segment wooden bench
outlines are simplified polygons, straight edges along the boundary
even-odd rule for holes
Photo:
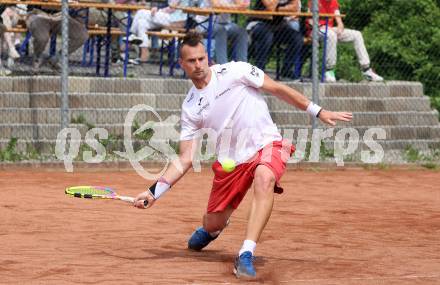
[[[26,33],[27,31],[27,29],[23,27],[14,27],[13,28],[9,28],[5,31],[7,32],[16,33]]]
[[[180,39],[186,36],[186,34],[185,33],[177,32],[173,32],[155,31],[147,31],[146,34],[152,36],[156,36],[161,39],[168,40],[170,40],[174,38]]]
[[[91,45],[87,40],[84,47],[83,52],[82,66],[93,64],[94,59],[93,58],[93,50],[94,40]],[[27,34],[20,48],[18,53],[23,54],[28,43],[31,37],[30,32],[29,34],[27,28],[19,26],[15,27],[6,30],[6,32],[19,33],[26,33]],[[105,27],[90,26],[88,30],[88,34],[90,38],[98,36],[107,36],[107,28]],[[97,52],[98,56],[96,62],[96,71],[99,75],[100,65],[100,55],[101,43],[102,37],[100,37],[96,43],[97,45]],[[111,36],[122,36],[126,33],[117,28],[111,28],[110,32]],[[53,44],[51,41],[51,51],[54,52],[56,43],[54,40]],[[90,58],[87,64],[87,54],[90,47]],[[124,62],[124,68],[126,68],[126,64]],[[107,65],[107,58],[106,63]]]
[[[98,29],[94,29],[92,30],[88,30],[88,32],[89,36],[106,35],[107,35],[107,31],[106,30]],[[126,33],[118,29],[111,29],[110,33],[112,36],[116,36],[125,35]]]
[[[177,64],[176,55],[176,43],[186,35],[181,29],[177,30],[172,29],[166,29],[161,31],[147,31],[146,34],[150,36],[155,36],[163,40],[161,48],[159,74],[162,75],[163,63],[163,54],[165,50],[167,50],[168,56],[169,73],[171,77],[173,74],[174,68]],[[107,36],[107,27],[89,26],[88,33],[90,37],[101,36]],[[91,54],[87,64],[87,53],[90,46],[88,42],[84,49],[83,53],[83,57],[82,64],[84,65],[88,64],[89,66],[93,61],[93,55]],[[28,32],[27,28],[23,27],[16,27],[8,29],[7,28],[7,32],[18,33],[26,33]],[[125,36],[127,33],[117,28],[111,28],[110,33],[113,36]],[[30,39],[30,33],[26,38],[22,45],[20,49],[20,53],[23,51],[24,45],[25,47]],[[99,72],[99,68],[100,62],[99,58],[97,58],[97,72]],[[101,38],[99,38],[97,44],[99,46],[100,44]],[[98,55],[100,50],[100,46],[98,48]],[[169,42],[166,45],[165,41]],[[92,54],[93,52],[93,46],[92,48]]]
[[[93,29],[89,29],[88,32],[88,34],[92,36],[95,35],[105,35],[108,33],[107,32],[106,28],[96,28],[94,27]],[[17,33],[25,33],[28,31],[27,28],[21,27],[14,27],[6,30],[6,32]],[[110,32],[112,36],[113,35],[125,35],[125,32],[122,31],[116,28],[112,28]]]

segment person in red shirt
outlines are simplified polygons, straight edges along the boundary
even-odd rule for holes
[[[375,73],[370,66],[370,59],[364,43],[363,37],[360,31],[349,29],[345,29],[344,24],[340,16],[339,4],[337,0],[319,0],[319,13],[332,14],[337,15],[333,18],[329,19],[328,25],[327,38],[326,65],[325,82],[336,82],[336,79],[334,70],[336,66],[337,58],[337,42],[353,42],[356,54],[364,76],[368,81],[383,81],[383,78]],[[321,17],[319,23],[320,33],[320,37],[324,38],[326,27],[326,19]],[[311,6],[311,1],[309,1],[309,10]],[[337,25],[333,25],[335,21]],[[312,23],[310,19],[310,24]]]

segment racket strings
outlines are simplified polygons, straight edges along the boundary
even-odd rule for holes
[[[74,187],[69,189],[68,193],[77,197],[84,197],[103,196],[109,196],[113,195],[113,191],[107,188],[91,187]]]

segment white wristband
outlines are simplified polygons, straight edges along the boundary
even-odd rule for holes
[[[160,198],[161,195],[168,191],[171,187],[171,186],[165,179],[161,178],[149,188],[149,190],[153,196],[155,200],[159,198]]]
[[[306,110],[307,112],[308,113],[314,117],[317,117],[322,108],[318,105],[312,102],[310,102]]]

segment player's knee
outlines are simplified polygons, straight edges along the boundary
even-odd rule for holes
[[[273,173],[268,169],[261,169],[261,171],[258,171],[258,168],[255,177],[255,190],[258,192],[272,192],[275,181],[275,177]]]
[[[359,31],[355,31],[354,34],[355,40],[359,41],[363,41],[363,37],[361,32]]]

